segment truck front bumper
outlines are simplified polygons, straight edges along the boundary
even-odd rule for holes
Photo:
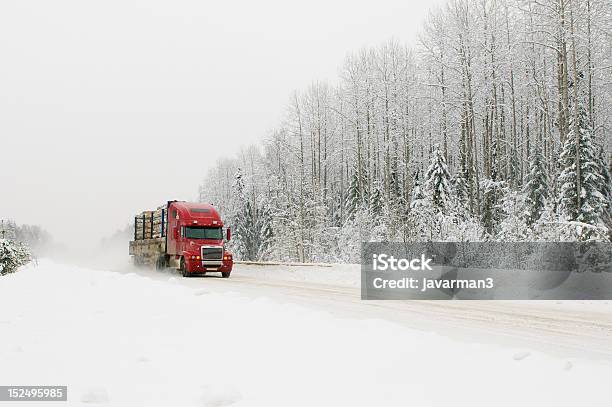
[[[229,260],[224,260],[220,266],[216,265],[205,264],[200,260],[185,259],[185,265],[188,272],[192,273],[215,272],[231,272],[233,267],[233,261]]]

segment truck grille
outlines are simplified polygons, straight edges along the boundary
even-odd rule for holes
[[[201,257],[203,262],[221,262],[223,258],[223,247],[215,246],[202,246],[202,253]]]

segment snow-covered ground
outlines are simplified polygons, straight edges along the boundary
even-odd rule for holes
[[[558,304],[564,315],[545,305],[536,315],[521,311],[527,305],[500,305],[486,304],[407,302],[363,302],[358,299],[358,290],[347,276],[356,274],[349,268],[294,269],[239,266],[230,280],[211,278],[183,279],[175,273],[147,270],[125,271],[101,271],[43,261],[0,279],[0,385],[68,385],[69,405],[96,403],[118,406],[227,406],[338,406],[342,405],[463,406],[609,406],[611,399],[608,383],[612,368],[605,339],[609,335],[608,304],[587,304],[583,322],[579,304]],[[589,349],[591,338],[601,334],[593,344],[603,357],[581,356],[581,346],[549,352],[514,341],[484,340],[490,336],[469,335],[458,338],[442,333],[457,324],[457,314],[486,326],[508,322],[511,332],[549,327],[551,342],[575,329],[578,343]],[[538,333],[540,341],[546,339],[546,334]]]
[[[323,266],[315,265],[316,266],[275,265],[275,266],[239,264],[237,268],[239,274],[246,276],[255,276],[260,279],[302,282],[310,282],[350,287],[360,287],[360,264],[331,264]]]

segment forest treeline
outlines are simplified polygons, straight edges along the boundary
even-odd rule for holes
[[[608,0],[452,0],[429,14],[415,48],[396,40],[349,54],[335,83],[318,82],[291,95],[283,120],[260,144],[246,147],[234,158],[221,160],[209,171],[200,187],[200,199],[218,206],[234,229],[233,249],[240,258],[310,261],[358,261],[360,241],[376,240],[609,240],[611,235],[612,95],[612,3]]]

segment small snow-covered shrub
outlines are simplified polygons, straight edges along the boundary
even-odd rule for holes
[[[32,259],[28,247],[21,243],[7,239],[0,239],[0,275],[3,275],[14,272],[21,266],[26,264]]]

